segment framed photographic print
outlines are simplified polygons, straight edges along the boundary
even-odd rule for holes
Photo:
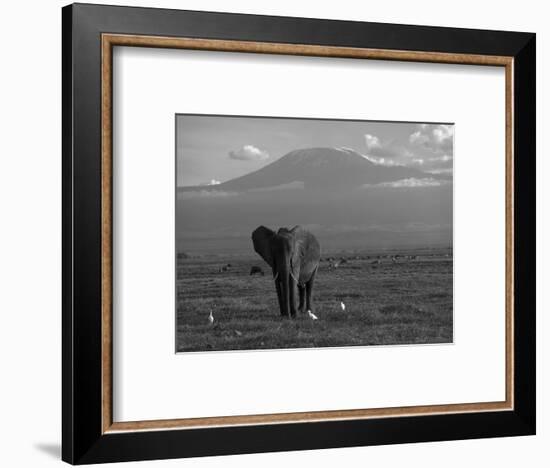
[[[63,460],[75,464],[535,434],[535,34],[524,33],[77,4],[63,8]]]
[[[453,343],[452,178],[454,124],[177,114],[176,119],[176,186],[177,323],[176,352],[197,351],[446,343]],[[274,230],[258,223],[281,227]],[[242,144],[251,138],[256,145]]]

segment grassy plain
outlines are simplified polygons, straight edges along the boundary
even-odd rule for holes
[[[280,316],[270,269],[260,258],[249,256],[217,256],[189,257],[179,254],[177,264],[177,352],[198,351],[384,345],[427,343],[448,343],[453,341],[453,270],[452,253],[449,249],[359,253],[349,254],[336,253],[324,256],[319,269],[314,289],[314,311],[319,320],[314,321],[304,315],[292,320]],[[344,257],[348,260],[336,268],[330,268],[326,258],[331,256],[337,259]],[[249,275],[252,265],[261,266],[266,276]],[[211,309],[214,317],[214,323],[210,325],[208,318]],[[221,266],[231,264],[226,271],[220,271]],[[341,311],[340,302],[344,302],[346,309]]]

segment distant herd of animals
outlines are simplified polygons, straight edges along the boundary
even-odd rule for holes
[[[375,265],[381,264],[383,259],[389,259],[392,263],[396,263],[402,260],[417,260],[419,256],[415,255],[403,255],[397,254],[395,255],[388,255],[366,256],[360,256],[358,255],[346,258],[347,257],[341,257],[338,259],[332,257],[322,258],[321,262],[325,261],[329,262],[328,269],[337,268],[342,265],[347,263],[351,260],[372,260],[370,264]]]
[[[418,260],[418,255],[402,255],[398,254],[396,255],[373,255],[371,256],[367,255],[361,256],[357,255],[355,256],[335,258],[336,257],[322,257],[319,262],[328,262],[328,269],[338,268],[338,267],[354,260],[371,260],[371,265],[378,265],[383,263],[384,259],[391,261],[392,263],[396,263],[400,261],[413,260]],[[251,276],[255,275],[264,276],[265,274],[264,270],[259,266],[253,265],[250,270],[249,275]],[[219,267],[218,271],[221,273],[229,271],[233,264],[228,263]]]

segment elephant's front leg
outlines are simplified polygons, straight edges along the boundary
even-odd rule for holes
[[[299,303],[298,310],[300,314],[306,313],[305,312],[305,285],[298,285],[299,299]]]
[[[289,295],[290,309],[290,313],[291,317],[295,317],[297,312],[296,308],[297,292],[297,283],[291,275],[289,275]]]
[[[275,282],[276,289],[279,307],[281,316],[285,315],[284,311],[283,302],[283,297],[282,286],[278,278]]]
[[[313,291],[313,287],[316,274],[316,270],[310,279],[306,284],[306,309],[312,311],[313,313],[313,296],[312,298]]]

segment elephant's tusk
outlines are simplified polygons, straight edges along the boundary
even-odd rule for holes
[[[279,275],[279,272],[276,272],[273,277],[273,280],[276,281]]]

